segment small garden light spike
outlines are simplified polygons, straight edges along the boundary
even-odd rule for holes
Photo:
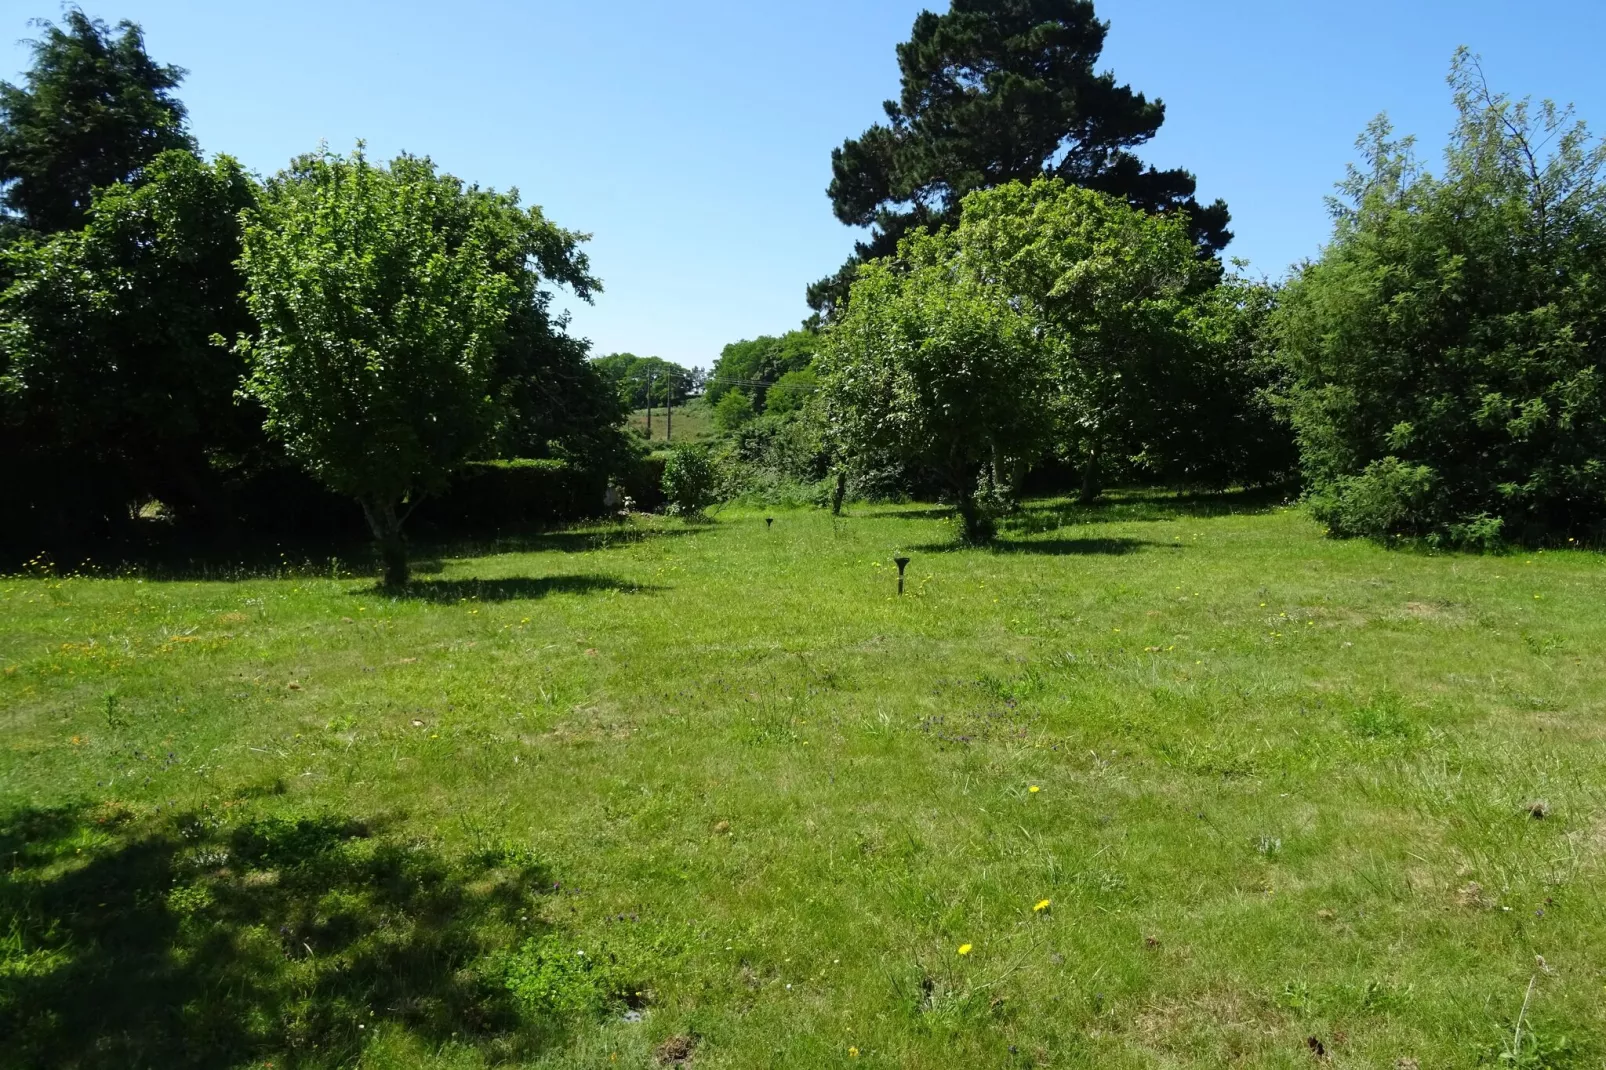
[[[767,530],[771,528],[774,522],[774,517],[765,517],[766,527]]]
[[[898,592],[900,596],[904,593],[904,586],[905,570],[911,559],[903,555],[893,559],[898,568]]]

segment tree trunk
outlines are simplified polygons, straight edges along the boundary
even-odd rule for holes
[[[365,501],[361,504],[377,543],[383,565],[383,582],[386,587],[398,588],[406,586],[410,578],[410,571],[405,544],[401,529],[401,520],[397,515],[395,502],[386,501]]]
[[[840,516],[845,498],[847,486],[847,479],[845,470],[839,469],[836,474],[835,484],[832,496],[832,516]]]
[[[1094,445],[1089,451],[1084,468],[1083,481],[1079,499],[1082,504],[1089,504],[1097,500],[1102,492],[1100,465],[1100,458],[1098,446]]]

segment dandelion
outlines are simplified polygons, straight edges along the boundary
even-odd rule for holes
[[[1032,794],[1038,794],[1041,790],[1040,786],[1036,785],[1029,786],[1029,792]]]
[[[961,956],[965,956],[971,953],[973,948],[972,944],[967,943],[959,946],[956,952]]]
[[[849,1046],[848,1053],[851,1058],[859,1058],[859,1049],[855,1046]]]
[[[1051,905],[1051,899],[1043,899],[1036,904],[1033,909],[1035,913],[1041,913],[1049,909]]]

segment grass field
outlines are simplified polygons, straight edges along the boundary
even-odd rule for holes
[[[724,512],[706,528],[650,519],[441,554],[404,599],[327,562],[260,575],[16,576],[0,580],[0,1067],[1183,1067],[1602,1067],[1606,1052],[1606,616],[1599,555],[1432,556],[1331,541],[1298,509],[1132,495],[1095,509],[1037,501],[1012,521],[998,550],[956,550],[947,514],[927,507],[858,507],[839,522],[821,512]],[[902,599],[890,558],[913,556]]]
[[[671,429],[663,407],[655,407],[651,415],[651,432],[649,441],[654,443],[683,442],[698,442],[710,439],[715,434],[712,411],[701,396],[674,407],[672,428],[673,438],[668,438]],[[636,409],[629,417],[628,426],[646,434],[647,409]]]

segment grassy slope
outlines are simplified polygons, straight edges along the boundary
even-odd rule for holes
[[[684,405],[677,405],[673,414],[673,442],[694,442],[709,439],[715,435],[711,408],[699,397],[690,400]],[[665,444],[667,427],[663,407],[655,407],[652,414],[651,442]],[[646,432],[646,409],[637,409],[630,416],[628,426]]]
[[[861,508],[844,521],[814,512],[724,513],[713,526],[538,538],[525,550],[448,559],[411,600],[380,598],[364,580],[308,575],[221,582],[11,578],[0,582],[2,854],[13,854],[0,921],[0,1015],[57,1007],[64,1019],[21,1025],[42,1065],[146,1065],[125,1052],[168,1051],[149,1065],[220,1065],[243,1052],[321,1066],[365,1051],[364,1066],[645,1066],[665,1036],[697,1035],[697,1066],[1308,1066],[1315,1037],[1341,1066],[1461,1067],[1498,1059],[1534,977],[1521,1045],[1546,1065],[1598,1066],[1606,1048],[1606,657],[1600,557],[1577,552],[1505,557],[1421,556],[1326,540],[1299,511],[1232,512],[1135,499],[1092,513],[1041,502],[1018,521],[1003,552],[951,551],[949,522],[923,508]],[[535,1001],[508,1008],[492,954],[544,933]],[[587,992],[620,980],[653,1000],[640,1025],[586,1013]],[[128,982],[162,972],[193,1000],[165,1019]],[[601,982],[563,965],[584,950],[622,962]],[[892,597],[894,551],[912,552],[910,595]]]

